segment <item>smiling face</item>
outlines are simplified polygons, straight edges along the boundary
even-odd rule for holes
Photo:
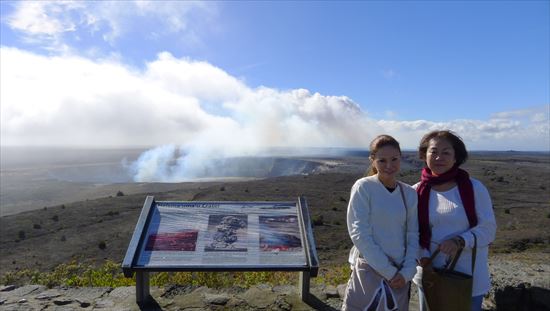
[[[377,172],[379,178],[384,184],[388,183],[390,187],[391,184],[395,182],[396,176],[400,169],[401,154],[399,149],[392,146],[385,146],[380,148],[374,155],[371,159],[373,165]]]
[[[445,139],[436,137],[430,140],[428,146],[426,153],[425,160],[428,167],[434,175],[440,175],[445,173],[451,169],[456,163],[455,151],[452,144]]]

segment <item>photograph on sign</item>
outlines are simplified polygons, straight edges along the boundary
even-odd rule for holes
[[[234,214],[223,214],[221,215],[209,215],[208,228],[208,243],[204,249],[207,252],[218,251],[247,252],[247,215],[241,214],[240,215]]]
[[[275,215],[269,216],[259,216],[260,232],[260,249],[265,252],[274,251],[302,251],[300,234],[297,216],[291,215],[283,215],[281,216]]]
[[[147,251],[195,251],[196,247],[197,240],[198,234],[198,230],[180,230],[182,231],[171,233],[173,232],[162,232],[155,234],[149,235],[145,249]]]

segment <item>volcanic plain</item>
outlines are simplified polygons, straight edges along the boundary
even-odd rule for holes
[[[293,201],[304,195],[309,206],[321,269],[328,269],[332,266],[344,264],[352,245],[347,233],[346,222],[346,211],[351,187],[355,180],[363,176],[368,166],[368,159],[364,153],[339,156],[300,157],[300,161],[312,161],[308,169],[289,176],[230,178],[198,182],[164,183],[101,182],[84,180],[72,181],[51,175],[52,167],[44,164],[39,167],[20,167],[2,166],[2,181],[0,230],[0,275],[23,269],[36,269],[40,271],[49,271],[58,265],[72,260],[100,265],[107,260],[122,261],[146,196],[153,195],[156,200],[206,201]],[[496,239],[490,249],[492,259],[534,264],[550,262],[550,155],[546,153],[508,152],[472,152],[464,168],[487,186],[492,197],[498,228]],[[410,184],[418,182],[422,165],[415,152],[404,152],[400,179]],[[70,164],[73,171],[89,170],[95,165],[89,161]]]

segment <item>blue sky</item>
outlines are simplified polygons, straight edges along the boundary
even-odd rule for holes
[[[397,137],[405,147],[414,148],[423,133],[436,128],[450,128],[460,134],[471,149],[517,150],[550,150],[550,1],[410,1],[236,2],[17,2],[1,1],[2,143],[8,145],[149,145],[176,144],[180,145],[237,144],[248,153],[265,146],[325,146],[364,147],[377,134],[388,133]],[[120,117],[120,112],[131,110],[130,114]]]

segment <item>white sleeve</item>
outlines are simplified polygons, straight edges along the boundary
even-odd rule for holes
[[[386,255],[374,240],[372,232],[372,226],[370,222],[370,212],[371,208],[368,190],[360,182],[356,182],[352,188],[347,214],[347,224],[350,237],[353,243],[360,253],[366,260],[370,266],[385,278],[389,280],[396,274],[397,270],[390,262]]]
[[[464,239],[466,247],[471,248],[474,246],[474,238],[472,233],[476,234],[478,247],[485,247],[494,241],[496,233],[496,222],[493,210],[492,202],[488,191],[484,185],[476,179],[472,179],[472,183],[474,189],[475,207],[477,219],[477,225],[469,230],[459,235]]]
[[[400,272],[404,278],[408,281],[412,279],[416,272],[416,268],[419,249],[419,234],[418,225],[417,204],[418,200],[416,192],[412,191],[409,191],[410,195],[406,195],[407,207],[407,222],[406,229],[407,241],[405,259],[402,268]],[[403,191],[407,188],[403,187]]]

